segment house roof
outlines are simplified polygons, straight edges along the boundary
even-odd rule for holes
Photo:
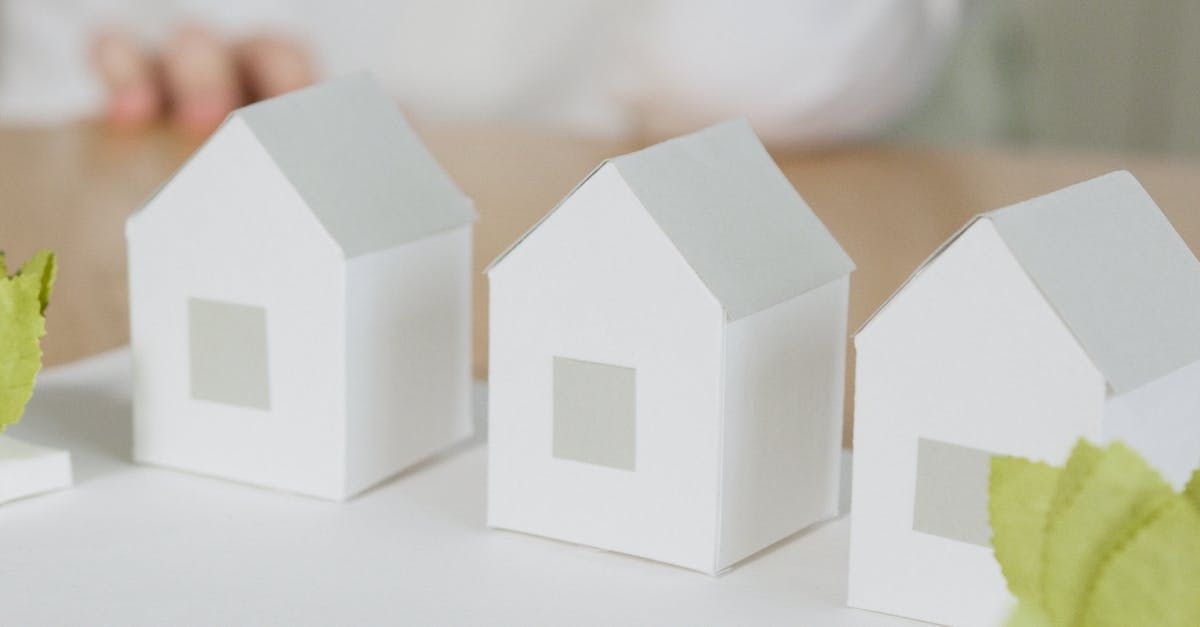
[[[367,74],[359,74],[319,84],[241,108],[231,115],[243,120],[288,180],[348,258],[405,243],[472,222],[477,217],[468,198],[457,187],[416,136],[394,103]]]
[[[1200,263],[1137,180],[1129,172],[1113,172],[1015,205],[977,216],[912,273],[914,277],[976,220],[990,219],[1008,248],[1117,394],[1132,390],[1200,359]]]
[[[701,280],[724,307],[728,319],[737,319],[776,305],[850,273],[855,268],[853,262],[781,172],[745,120],[730,121],[601,163],[612,164]],[[489,269],[498,264],[536,229],[537,225],[491,263]]]

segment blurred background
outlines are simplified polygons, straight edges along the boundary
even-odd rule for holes
[[[967,14],[945,70],[919,110],[901,122],[897,135],[963,143],[1035,144],[1087,150],[1129,151],[1156,154],[1194,155],[1200,152],[1200,37],[1200,2],[1189,0],[1101,0],[1083,3],[1066,0],[1014,0],[976,4]]]
[[[1062,0],[894,0],[705,2],[612,0],[404,1],[245,0],[237,3],[184,0],[2,0],[0,4],[0,123],[34,125],[101,116],[116,126],[135,126],[157,118],[170,119],[182,130],[203,136],[233,107],[322,78],[367,68],[384,82],[406,109],[424,119],[501,122],[587,136],[655,138],[675,134],[727,117],[745,115],[773,146],[810,148],[874,137],[959,144],[1030,145],[1194,155],[1200,147],[1200,38],[1200,3],[1185,0],[1103,0],[1085,3]]]

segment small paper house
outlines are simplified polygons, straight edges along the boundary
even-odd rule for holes
[[[134,455],[137,460],[330,499],[345,499],[470,434],[470,298],[472,205],[429,154],[390,100],[370,79],[360,75],[327,83],[239,109],[127,225],[134,385]]]
[[[784,177],[745,122],[736,120],[602,163],[535,227],[490,266],[489,469],[488,524],[658,560],[713,574],[806,526],[836,514],[848,280],[854,264]]]
[[[1139,451],[1179,487],[1200,461],[1200,264],[1138,182],[1129,173],[1117,172],[975,218],[931,256],[858,333],[849,603],[857,607],[952,625],[1000,624],[1012,603],[990,545],[987,487],[990,455],[1009,454],[1061,464],[1080,435],[1096,441],[1122,440]]]

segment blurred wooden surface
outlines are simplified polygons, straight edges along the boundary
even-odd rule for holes
[[[1128,169],[1138,176],[1194,250],[1200,245],[1200,210],[1194,199],[1200,187],[1200,164],[1139,157],[994,150],[958,150],[868,145],[804,155],[775,154],[785,172],[859,265],[852,281],[850,328],[855,329],[931,250],[970,216],[1115,169]],[[123,221],[199,144],[159,130],[133,134],[113,132],[95,125],[36,129],[0,129],[0,247],[8,252],[10,263],[20,263],[36,249],[48,246],[60,254],[60,279],[50,307],[45,351],[47,364],[61,363],[125,344],[128,336],[124,260]],[[490,260],[548,210],[601,160],[637,146],[537,135],[521,131],[427,128],[421,130],[432,150],[462,188],[474,198],[482,218],[476,228],[475,342],[477,374],[484,375],[486,366],[486,280],[480,272]]]

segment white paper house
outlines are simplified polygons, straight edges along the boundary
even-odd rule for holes
[[[998,625],[1012,602],[991,550],[987,508],[988,463],[991,454],[1011,454],[1061,464],[1080,435],[1098,441],[1123,440],[1142,453],[1179,487],[1200,461],[1200,264],[1139,183],[1127,172],[1117,172],[975,218],[930,257],[858,333],[849,604],[858,607],[952,625]]]
[[[476,216],[470,203],[428,153],[389,98],[366,76],[354,76],[305,89],[237,110],[127,225],[134,384],[134,457],[140,461],[331,499],[345,499],[469,435],[471,228]]]
[[[708,573],[717,572],[804,527],[836,514],[848,281],[853,263],[784,177],[746,123],[736,120],[602,163],[545,218],[490,266],[489,524],[653,559]]]

